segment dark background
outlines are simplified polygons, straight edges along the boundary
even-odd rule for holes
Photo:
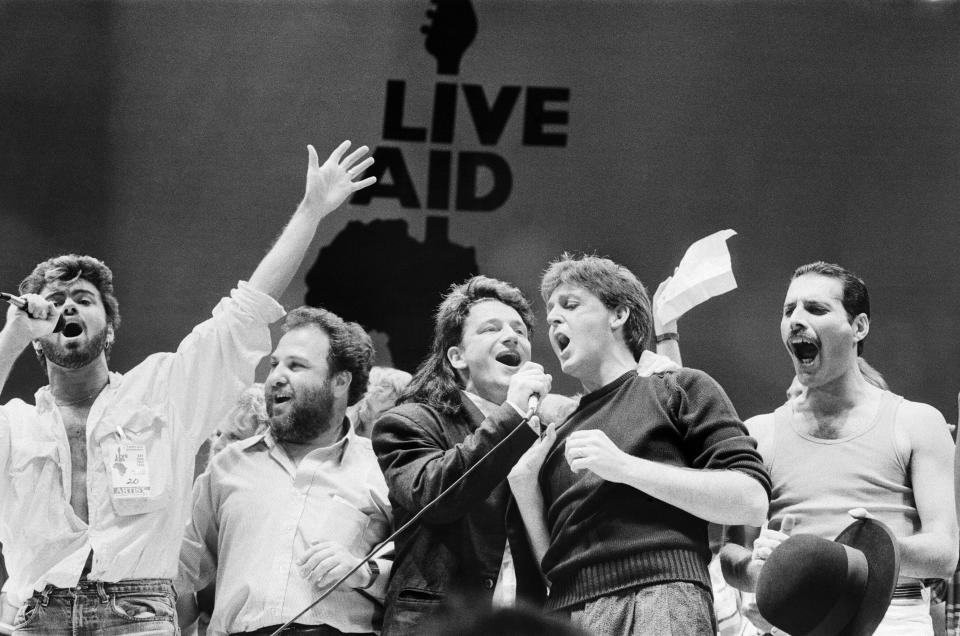
[[[325,220],[297,280],[282,301],[291,308],[308,293],[304,278],[318,255],[351,221],[404,220],[412,240],[425,244],[427,217],[446,219],[444,240],[472,251],[480,272],[513,281],[534,299],[542,328],[544,311],[536,287],[543,267],[564,250],[596,251],[630,266],[652,289],[672,271],[690,242],[727,226],[739,232],[729,243],[740,288],[695,309],[680,321],[684,362],[710,372],[726,388],[743,416],[769,411],[781,402],[792,373],[777,327],[789,275],[797,265],[819,259],[839,262],[859,273],[870,287],[874,317],[864,356],[884,373],[894,391],[935,405],[956,422],[960,273],[954,262],[960,182],[960,17],[957,2],[712,2],[474,1],[479,28],[455,75],[440,75],[419,31],[428,2],[392,1],[123,3],[0,2],[0,289],[11,291],[36,262],[58,252],[93,253],[113,266],[123,319],[111,366],[123,372],[154,351],[171,349],[238,279],[247,277],[301,198],[308,142],[324,155],[341,140],[400,148],[424,204],[427,154],[432,149],[490,151],[504,158],[512,171],[512,191],[507,202],[492,212],[410,209],[385,196],[341,210]],[[522,99],[495,146],[482,145],[461,100],[451,144],[400,142],[382,138],[387,80],[407,82],[406,123],[429,127],[436,82],[481,84],[490,99],[504,86],[568,88],[567,123],[550,128],[567,134],[563,147],[535,147],[522,144]],[[35,362],[23,355],[2,396],[30,397],[43,380]],[[417,290],[417,302],[383,305],[418,322],[440,293]],[[558,376],[554,388],[571,393],[577,386],[559,374],[541,327],[534,352]],[[369,303],[382,293],[374,272],[354,287]],[[381,361],[390,362],[388,342],[404,334],[377,333]],[[374,250],[351,258],[403,269]]]

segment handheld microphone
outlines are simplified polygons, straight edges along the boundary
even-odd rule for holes
[[[528,400],[527,407],[527,418],[531,417],[535,414],[539,407],[540,403],[540,393],[532,393]]]
[[[0,292],[0,299],[26,312],[31,318],[36,318],[27,310],[27,303],[23,298],[4,292]],[[59,316],[52,333],[56,333],[62,331],[65,325],[65,321],[62,312]]]

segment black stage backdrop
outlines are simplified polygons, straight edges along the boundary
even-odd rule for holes
[[[11,291],[36,261],[72,250],[97,255],[114,267],[123,320],[111,366],[124,372],[151,352],[171,349],[238,279],[247,277],[301,197],[308,142],[324,155],[344,138],[372,146],[381,182],[327,220],[283,304],[321,303],[375,331],[381,363],[415,367],[429,339],[430,313],[446,286],[476,271],[515,282],[535,301],[541,327],[534,340],[535,357],[555,373],[558,391],[577,391],[574,381],[562,377],[547,344],[537,284],[545,264],[565,250],[595,251],[628,265],[654,290],[692,241],[725,227],[739,231],[729,243],[740,288],[693,310],[680,324],[684,361],[717,377],[745,418],[780,404],[793,371],[779,339],[779,314],[789,275],[796,266],[818,258],[838,262],[863,275],[871,291],[874,317],[864,356],[886,375],[894,391],[935,405],[955,422],[960,334],[960,270],[954,262],[960,189],[960,8],[957,2],[742,1],[440,1],[431,20],[428,1],[308,2],[0,2],[0,289]],[[22,356],[2,397],[29,397],[43,379],[30,355]]]

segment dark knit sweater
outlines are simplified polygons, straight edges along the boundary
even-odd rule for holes
[[[686,368],[645,378],[630,372],[582,398],[578,407],[558,431],[558,440],[545,461],[539,476],[551,541],[541,565],[552,584],[548,608],[559,609],[632,587],[676,581],[688,581],[710,588],[707,522],[630,486],[605,481],[588,470],[574,475],[563,455],[565,440],[573,431],[600,429],[621,449],[634,456],[675,466],[699,469],[733,469],[756,478],[770,494],[770,480],[755,445],[720,386],[704,372]]]

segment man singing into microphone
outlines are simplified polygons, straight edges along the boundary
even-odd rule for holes
[[[686,634],[704,636],[716,634],[708,566],[711,557],[706,523],[763,523],[769,498],[769,478],[755,446],[722,389],[707,374],[686,368],[644,377],[634,371],[650,328],[650,301],[641,283],[628,269],[595,255],[573,258],[565,255],[546,270],[540,288],[546,302],[551,344],[564,372],[578,379],[586,390],[576,410],[555,433],[548,432],[509,478],[535,550],[542,555],[542,567],[552,586],[546,608],[561,611],[591,634]]]
[[[422,634],[421,624],[452,591],[464,594],[477,604],[508,603],[515,587],[517,596],[543,597],[543,589],[536,563],[526,557],[530,551],[507,541],[504,517],[509,493],[505,480],[512,467],[537,438],[537,433],[522,421],[533,394],[547,395],[552,381],[540,365],[530,362],[533,316],[528,302],[517,288],[489,277],[477,276],[451,289],[437,311],[432,349],[400,399],[401,404],[383,415],[373,427],[373,445],[387,482],[397,527],[406,522],[473,466],[479,467],[428,511],[415,526],[397,537],[393,576],[388,587],[382,635]],[[503,567],[505,551],[512,555],[515,567]],[[501,447],[485,457],[501,441]]]
[[[124,375],[109,372],[107,360],[120,320],[110,270],[94,257],[70,255],[57,257],[39,264],[20,286],[26,308],[10,307],[0,338],[0,389],[18,356],[31,342],[50,382],[37,392],[35,406],[16,399],[0,407],[0,538],[12,577],[11,593],[22,605],[15,622],[15,634],[175,634],[177,626],[171,580],[177,571],[180,543],[186,519],[196,450],[252,381],[256,364],[270,350],[269,324],[284,315],[277,300],[295,274],[321,220],[354,192],[375,181],[358,177],[372,162],[363,146],[345,157],[350,142],[343,142],[322,165],[310,145],[305,195],[283,232],[246,282],[241,282],[180,345],[175,353],[154,354]],[[52,330],[62,314],[66,326],[55,334]]]

